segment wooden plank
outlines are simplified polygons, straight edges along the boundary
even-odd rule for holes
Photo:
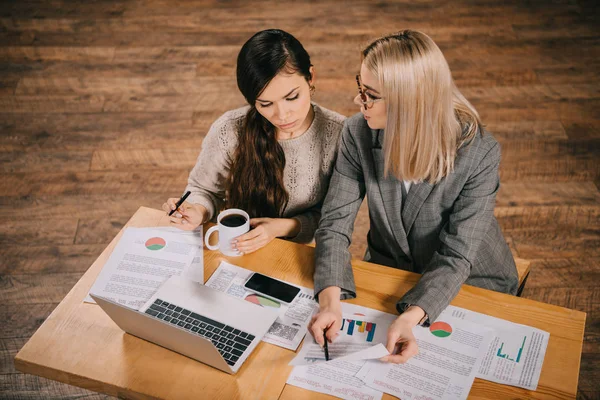
[[[27,31],[23,32],[4,32],[0,37],[0,47],[7,46],[28,46],[32,45],[35,41],[35,33],[31,31]]]
[[[600,127],[598,123],[600,116],[595,117],[597,118],[590,118],[582,117],[579,121],[575,122],[565,122],[565,130],[569,138],[576,140],[579,139],[590,139],[592,138],[598,140],[600,137]]]
[[[127,77],[152,77],[171,76],[180,79],[190,79],[196,76],[197,62],[180,63],[160,62],[139,62],[117,63],[83,62],[59,61],[46,61],[23,64],[9,64],[4,67],[8,76],[30,77],[47,78],[58,77],[56,78],[73,77],[120,78]]]
[[[29,338],[16,338],[0,339],[0,376],[7,374],[16,374],[20,373],[14,368],[14,358],[19,350],[22,348]],[[0,393],[3,393],[2,389],[0,389]]]
[[[496,207],[494,214],[498,220],[501,226],[503,231],[510,232],[528,230],[554,230],[567,231],[586,229],[592,229],[600,227],[600,205],[596,204],[591,206],[562,206],[508,207]]]
[[[18,305],[46,303],[59,303],[82,276],[82,273],[49,273],[42,275],[16,275],[6,276],[2,278],[3,289],[0,293],[0,301],[4,305]]]
[[[26,153],[20,152],[0,152],[0,171],[4,173],[19,172],[50,171],[55,170],[66,171],[84,171],[89,169],[92,161],[92,151],[71,151],[67,152],[61,151],[48,151],[32,152]]]
[[[71,96],[61,96],[47,95],[45,96],[0,96],[0,113],[62,113],[85,112],[97,112],[101,111],[105,99],[101,96],[93,95]]]
[[[103,110],[109,112],[116,112],[165,111],[169,112],[182,111],[207,111],[214,110],[214,105],[217,104],[224,109],[235,109],[245,105],[245,101],[239,92],[218,92],[208,92],[201,94],[179,95],[149,96],[113,95],[107,95]]]
[[[76,387],[39,377],[25,374],[7,374],[5,375],[0,375],[0,392],[7,395],[12,400],[36,400],[41,398],[50,399],[74,400],[78,399],[95,400],[107,400],[116,398],[102,394],[98,394],[88,390]]]
[[[596,352],[586,352],[582,354],[581,366],[581,370],[578,391],[578,398],[589,400],[593,400],[598,398],[599,391],[598,388],[598,383],[600,380],[600,355]]]
[[[580,84],[537,85],[513,86],[483,87],[473,87],[462,89],[463,95],[473,102],[480,102],[488,104],[534,103],[541,103],[549,101],[576,100],[581,100],[598,99],[600,96],[600,89],[597,84],[589,83],[584,83]]]
[[[537,160],[559,160],[571,157],[575,157],[579,159],[591,158],[595,158],[595,155],[600,154],[600,142],[596,140],[583,139],[579,140],[567,140],[563,139],[555,140],[547,140],[543,139],[533,140],[519,140],[515,139],[511,140],[499,139],[501,145],[502,155],[502,167],[509,167],[511,163],[527,158]]]
[[[8,63],[25,63],[51,61],[60,61],[83,62],[93,63],[98,62],[108,62],[112,61],[115,55],[115,47],[48,47],[26,46],[0,46],[0,59]]]
[[[77,219],[43,219],[38,221],[23,219],[6,219],[0,222],[0,243],[4,245],[20,245],[24,244],[31,245],[45,245],[54,244],[58,245],[73,244],[77,228]]]
[[[94,152],[90,167],[90,171],[105,171],[129,169],[134,170],[147,170],[151,168],[171,168],[182,169],[187,168],[190,170],[195,165],[199,152],[199,148],[181,148],[179,149],[139,149],[117,150],[102,150]]]
[[[124,13],[127,2],[122,0],[112,1],[102,0],[89,3],[87,2],[83,3],[71,2],[67,0],[29,0],[21,2],[11,2],[9,6],[3,7],[0,11],[1,17],[6,17],[45,18],[67,17],[76,15],[81,17],[86,16],[97,18],[113,18],[118,17]]]
[[[484,68],[486,69],[458,69],[452,71],[452,77],[459,88],[474,87],[519,86],[537,85],[541,83],[536,73],[532,68],[512,67],[498,69]]]
[[[580,83],[585,84],[591,82],[593,82],[600,72],[600,64],[596,63],[590,63],[580,64],[574,63],[571,65],[564,65],[554,66],[552,65],[544,66],[534,69],[541,82],[545,84],[571,84]]]
[[[237,84],[233,78],[225,77],[203,77],[183,80],[178,74],[166,74],[156,77],[136,77],[124,78],[118,77],[100,78],[92,77],[68,78],[58,77],[44,78],[24,77],[20,79],[18,86],[15,85],[17,95],[64,94],[120,94],[124,93],[142,95],[195,94],[199,94],[209,91],[237,91]],[[173,78],[177,80],[169,80]]]
[[[63,45],[69,47],[104,47],[127,46],[153,46],[159,43],[169,43],[175,46],[194,46],[203,45],[210,46],[231,45],[240,46],[257,31],[255,30],[226,33],[200,34],[196,32],[183,32],[149,31],[143,33],[137,32],[104,32],[77,35],[67,32],[52,32],[34,33],[33,31],[15,32],[10,33],[11,37],[0,40],[0,45],[5,44],[12,46],[30,45],[33,41],[36,45],[43,46],[57,47]]]
[[[179,139],[185,140],[192,147],[199,148],[202,138],[206,131],[192,128],[192,113],[176,111],[171,113],[159,112],[152,113],[146,112],[121,114],[117,113],[71,114],[0,114],[0,129],[4,134],[0,136],[0,151],[66,150],[74,150],[121,149],[125,146],[133,145],[138,148],[151,148],[168,146]]]
[[[542,258],[546,259],[579,257],[583,254],[587,257],[600,257],[600,233],[597,228],[590,227],[586,229],[579,229],[571,231],[555,230],[530,230],[514,231],[510,232],[510,236],[513,240],[514,245],[518,252],[519,256],[525,259],[531,259]]]
[[[104,218],[100,219],[86,219],[80,220],[75,241],[76,244],[104,244],[108,243],[118,234],[129,218],[125,217],[126,218],[112,218],[108,219]]]
[[[189,170],[174,169],[170,170],[156,170],[147,172],[139,171],[114,171],[109,174],[104,172],[34,173],[15,173],[8,175],[0,175],[0,191],[4,196],[47,195],[64,195],[76,193],[85,195],[97,193],[112,194],[159,193],[180,193],[186,182],[189,174]]]
[[[551,121],[558,121],[562,122],[566,130],[569,123],[589,121],[593,121],[598,119],[598,108],[600,101],[596,99],[590,99],[588,100],[574,100],[566,102],[561,102],[553,100],[538,103],[524,102],[517,101],[513,103],[508,102],[495,104],[478,101],[473,102],[484,123],[499,122],[522,121],[540,121],[544,120]]]
[[[241,46],[237,45],[222,46],[200,46],[196,45],[184,46],[176,46],[172,43],[167,46],[150,46],[140,47],[120,46],[115,51],[114,62],[149,62],[156,61],[179,62],[205,62],[205,60],[213,60],[216,64],[220,59],[221,67],[218,71],[230,70],[235,72],[236,59]],[[234,78],[236,74],[232,73],[230,76]]]
[[[513,24],[512,27],[518,38],[527,39],[548,39],[568,37],[573,38],[594,36],[598,33],[593,21],[589,20],[587,24],[585,18],[578,15],[575,19],[570,16],[565,16],[562,18],[554,18],[544,21],[532,21],[528,24]]]
[[[586,154],[579,156],[566,155],[546,160],[538,159],[505,162],[501,164],[500,173],[501,182],[506,182],[518,180],[536,180],[541,182],[588,181],[595,179],[600,172],[600,166],[593,154]]]
[[[53,218],[110,218],[111,216],[122,217],[130,216],[141,206],[160,208],[169,195],[168,193],[152,193],[146,194],[142,193],[112,194],[94,193],[90,194],[74,194],[39,196],[8,197],[6,196],[0,197],[0,219],[28,219],[33,220]],[[187,183],[187,179],[179,183],[180,187],[178,192],[172,193],[173,196],[178,196]]]
[[[488,122],[484,121],[487,130],[493,134],[498,140],[507,139],[505,140],[526,139],[568,139],[565,129],[560,121],[545,120],[521,121],[495,121],[493,120]]]
[[[0,339],[30,337],[47,318],[57,305],[56,303],[53,304],[39,304],[17,305],[7,305],[0,308],[0,320],[4,322],[0,326]]]
[[[573,60],[577,60],[580,65],[597,62],[598,52],[598,43],[600,39],[596,36],[581,38],[570,38],[566,37],[543,39],[514,39],[487,37],[476,40],[471,40],[448,42],[439,42],[438,44],[452,69],[471,67],[496,67],[500,65],[518,65],[523,68],[534,68],[550,66],[566,66],[573,65]],[[464,57],[465,54],[472,54],[474,57]]]
[[[600,204],[600,193],[592,181],[584,182],[555,182],[551,184],[535,182],[525,182],[514,181],[510,182],[501,182],[500,190],[497,196],[496,207],[510,207],[555,206],[592,206]]]
[[[6,77],[2,76],[4,77],[0,77],[0,96],[7,96],[15,94],[16,88],[18,84],[19,80],[18,78],[14,78]]]
[[[0,249],[0,276],[7,276],[17,274],[40,274],[63,273],[77,273],[81,274],[85,272],[105,247],[105,244],[59,245],[42,245],[28,246],[24,244],[4,246]]]
[[[600,280],[600,258],[584,257],[586,258],[543,259],[539,260],[531,260],[530,277],[527,282],[527,288],[595,288]],[[585,312],[589,312],[586,308],[581,310]]]

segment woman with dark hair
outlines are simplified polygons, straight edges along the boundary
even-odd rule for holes
[[[189,176],[187,190],[192,191],[187,201],[170,218],[173,225],[186,230],[192,230],[215,217],[222,208],[237,208],[245,210],[251,217],[250,225],[253,229],[235,240],[232,247],[243,253],[250,253],[264,246],[277,236],[305,244],[312,241],[320,216],[320,207],[328,187],[344,117],[311,102],[314,85],[314,70],[308,54],[299,41],[287,32],[274,29],[258,32],[243,45],[237,58],[237,83],[249,106],[227,112],[214,122],[205,138],[196,164]],[[175,209],[176,198],[170,198],[162,207],[167,213]]]

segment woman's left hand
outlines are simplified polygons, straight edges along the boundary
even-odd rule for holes
[[[249,254],[265,246],[275,238],[279,236],[279,219],[269,218],[254,218],[250,220],[250,225],[252,229],[248,232],[236,238],[232,242],[232,248],[238,250],[244,254]]]

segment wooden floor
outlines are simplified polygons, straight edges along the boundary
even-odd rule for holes
[[[448,60],[458,86],[479,111],[485,123],[502,144],[501,187],[495,212],[515,255],[532,261],[532,270],[523,296],[588,313],[579,384],[580,399],[600,399],[600,8],[594,1],[542,0],[520,1],[344,1],[322,0],[305,4],[277,1],[97,0],[14,0],[0,3],[0,398],[23,399],[60,398],[107,398],[87,391],[16,372],[11,360],[139,206],[159,207],[166,198],[181,194],[207,128],[224,111],[243,104],[234,77],[236,55],[241,45],[253,32],[270,27],[284,28],[299,38],[310,53],[317,72],[317,102],[348,116],[358,111],[351,102],[356,90],[353,77],[360,65],[359,49],[377,35],[411,27],[426,32],[439,44]],[[363,207],[354,233],[353,255],[362,256],[368,221]]]

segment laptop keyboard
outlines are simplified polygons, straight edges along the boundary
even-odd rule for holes
[[[211,340],[214,345],[225,360],[230,366],[234,365],[255,337],[248,333],[203,316],[186,309],[164,301],[156,299],[154,303],[145,311],[145,313],[197,335],[205,338]]]

